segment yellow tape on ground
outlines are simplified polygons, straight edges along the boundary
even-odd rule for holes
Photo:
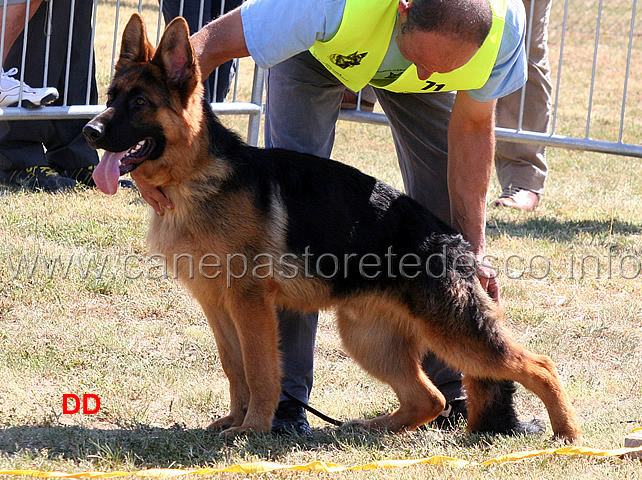
[[[503,463],[512,462],[543,455],[561,455],[568,456],[572,455],[610,457],[620,456],[632,452],[642,451],[642,446],[633,448],[623,448],[612,450],[603,450],[584,447],[566,447],[534,451],[524,451],[498,457],[479,463],[449,457],[437,456],[426,458],[410,460],[383,460],[357,466],[347,467],[332,463],[317,461],[302,465],[287,465],[271,462],[259,462],[240,464],[223,468],[207,468],[195,470],[177,469],[152,469],[129,472],[125,471],[103,472],[81,472],[75,473],[49,472],[33,470],[0,470],[0,475],[15,475],[45,478],[103,478],[126,477],[130,476],[160,478],[190,475],[206,475],[225,472],[246,474],[271,472],[277,470],[291,470],[313,472],[335,472],[369,470],[405,467],[419,464],[440,465],[447,465],[458,467],[497,465]],[[638,428],[633,431],[640,431],[642,428]]]

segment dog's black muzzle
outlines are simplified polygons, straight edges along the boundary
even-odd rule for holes
[[[85,125],[82,131],[88,143],[91,147],[95,149],[99,148],[98,144],[104,137],[104,131],[105,133],[104,125],[99,121],[95,121],[98,119],[93,119]]]

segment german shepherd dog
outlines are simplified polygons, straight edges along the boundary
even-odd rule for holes
[[[156,51],[149,44],[141,17],[134,14],[123,33],[121,51],[109,92],[106,110],[88,123],[84,131],[91,145],[106,151],[93,177],[101,190],[114,194],[120,175],[136,169],[136,176],[161,189],[175,206],[162,216],[152,215],[148,239],[151,248],[168,258],[205,259],[196,275],[188,261],[176,261],[173,272],[200,303],[216,338],[222,364],[230,383],[230,413],[209,425],[228,435],[251,431],[269,431],[281,390],[277,309],[305,311],[334,308],[344,347],[367,372],[393,387],[400,405],[392,414],[350,422],[368,429],[395,431],[412,430],[436,418],[445,409],[445,399],[421,369],[421,359],[428,349],[464,373],[469,431],[480,431],[492,420],[485,417],[498,388],[519,381],[545,403],[555,436],[576,444],[581,441],[580,425],[551,358],[531,353],[513,340],[502,322],[502,313],[480,285],[468,242],[415,201],[370,176],[341,163],[281,149],[261,149],[248,146],[219,122],[203,98],[200,71],[184,20],[178,17],[168,26]]]

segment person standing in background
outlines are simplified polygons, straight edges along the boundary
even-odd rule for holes
[[[83,105],[88,102],[95,104],[98,99],[91,42],[93,1],[76,1],[73,11],[71,0],[33,0],[29,4],[31,17],[28,24],[24,71],[25,89],[30,85],[49,85],[62,94],[52,105],[62,105],[66,99],[66,105]],[[79,184],[95,186],[91,177],[94,168],[98,161],[97,153],[87,143],[82,133],[86,119],[47,119],[43,120],[12,120],[0,122],[0,183],[11,187],[58,192],[72,188]],[[17,70],[22,64],[25,31],[21,31],[11,46],[3,63],[3,71],[10,67]],[[66,67],[69,58],[68,80]],[[20,25],[24,25],[24,14]]]
[[[527,17],[527,24],[532,26],[530,33],[530,42],[526,48],[528,60],[528,79],[525,87],[525,97],[521,129],[537,132],[546,132],[551,118],[552,102],[552,86],[548,53],[548,30],[552,0],[523,0]],[[516,208],[528,211],[534,210],[540,204],[540,198],[543,193],[548,171],[544,146],[497,141],[496,148],[495,165],[502,192],[501,196],[494,201],[492,205]],[[514,129],[518,128],[522,91],[519,90],[498,100],[496,112],[496,126]]]

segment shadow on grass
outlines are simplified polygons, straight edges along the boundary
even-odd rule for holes
[[[488,221],[487,235],[492,238],[506,234],[517,237],[539,238],[555,242],[567,242],[576,240],[581,237],[603,237],[637,235],[642,233],[642,225],[623,221],[617,219],[600,221],[592,220],[563,221],[554,217],[536,217],[532,216],[523,221],[501,219],[495,218]]]
[[[242,462],[263,461],[276,461],[294,450],[318,450],[335,449],[340,445],[373,450],[384,450],[388,445],[385,434],[344,431],[333,428],[314,429],[314,439],[263,434],[240,436],[227,443],[219,437],[218,432],[201,429],[185,429],[179,426],[164,428],[145,426],[123,429],[103,429],[72,426],[14,426],[0,429],[0,456],[22,456],[28,459],[43,457],[53,461],[66,460],[76,462],[91,461],[96,469],[195,468],[205,466],[238,463],[236,459],[243,458]]]

